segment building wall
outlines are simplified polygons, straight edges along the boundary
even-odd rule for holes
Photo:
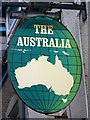
[[[88,113],[87,92],[86,86],[88,85],[88,78],[87,80],[88,76],[88,29],[87,31],[88,26],[87,21],[88,23],[88,19],[87,18],[85,22],[82,21],[82,13],[81,13],[79,18],[79,11],[63,11],[63,15],[62,20],[65,26],[67,26],[73,35],[77,43],[81,53],[82,61],[82,75],[81,84],[78,92],[75,98],[68,108],[68,116],[72,118],[86,118],[88,117]]]
[[[5,32],[6,34],[5,27],[5,18],[2,18],[1,16],[2,12],[0,15],[0,29],[1,27],[0,32],[0,120],[2,117],[2,105],[3,107],[2,102],[2,98],[1,100],[2,96],[1,84],[2,74],[2,57],[7,45],[6,44],[6,39]],[[2,9],[0,6],[0,11]],[[3,26],[3,27],[2,28],[2,26]]]
[[[88,94],[87,93],[88,97],[88,107],[89,119],[90,117],[90,66],[89,68],[90,64],[90,1],[88,4],[88,90],[87,88]]]
[[[2,91],[2,117],[5,118],[6,118],[6,112],[11,99],[14,95],[15,93],[12,87],[9,77],[8,77],[5,83],[4,84]]]

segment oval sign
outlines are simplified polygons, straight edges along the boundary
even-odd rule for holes
[[[55,113],[63,109],[69,105],[76,95],[77,92],[80,85],[81,73],[81,62],[80,53],[77,45],[75,41],[75,40],[70,32],[64,25],[53,19],[49,17],[39,16],[35,17],[33,17],[23,22],[23,24],[18,28],[13,36],[10,46],[8,57],[8,64],[9,72],[12,84],[16,92],[25,104],[27,105],[34,110],[41,113],[48,114]]]

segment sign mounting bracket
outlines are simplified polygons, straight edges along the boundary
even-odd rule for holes
[[[2,4],[2,7],[8,7],[12,8],[19,7],[24,7],[32,9],[31,10],[32,13],[34,9],[35,11],[36,9],[36,13],[34,13],[38,15],[37,8],[38,10],[38,8],[42,10],[38,13],[42,12],[40,13],[43,14],[47,14],[47,10],[48,11],[52,10],[53,9],[57,9],[64,10],[62,9],[71,10],[80,10],[80,14],[82,14],[82,20],[85,21],[87,17],[86,4],[85,2],[81,2],[81,4],[73,3],[74,2],[70,3],[72,2],[66,3],[61,3],[47,2],[27,2],[29,3],[23,2],[2,2],[1,6]],[[49,14],[50,13],[51,14],[49,11],[48,13]]]

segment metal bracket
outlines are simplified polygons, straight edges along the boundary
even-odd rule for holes
[[[80,10],[80,14],[82,15],[82,20],[84,23],[87,18],[87,15],[86,4],[87,3],[83,2],[80,4],[83,5],[85,9],[84,10]]]
[[[50,8],[54,9],[52,8],[59,9],[64,9],[77,10],[85,10],[85,5],[84,4],[78,5],[80,4],[74,4],[76,3],[72,4],[74,3],[66,4],[61,3],[57,4],[55,3],[49,4],[45,4],[45,2],[41,3],[42,2],[37,3],[39,2],[33,4],[33,8]],[[31,2],[27,3],[23,2],[3,2],[2,5],[4,7],[32,7],[32,3]]]
[[[82,20],[85,21],[87,17],[86,4],[85,2],[81,2],[81,4],[80,5],[75,3],[60,3],[56,4],[58,3],[48,2],[49,3],[45,2],[41,3],[43,2],[27,2],[29,3],[23,2],[3,2],[2,5],[2,7],[8,7],[12,8],[19,7],[23,7],[30,8],[30,14],[33,14],[34,16],[34,13],[38,15],[39,14],[47,15],[48,14],[49,15],[54,14],[54,15],[58,13],[51,13],[50,10],[55,9],[64,10],[62,9],[71,10],[80,10],[80,14],[82,14]],[[15,12],[18,14],[21,14],[17,12],[19,11],[17,11]]]

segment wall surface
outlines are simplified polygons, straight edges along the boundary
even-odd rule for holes
[[[80,16],[80,20],[78,15],[79,11],[63,11],[63,15],[62,20],[64,25],[67,26],[68,29],[70,30],[74,37],[78,45],[79,49],[81,53],[82,61],[82,67],[83,71],[82,69],[83,73],[82,75],[81,84],[79,90],[75,98],[68,108],[68,114],[70,118],[86,118],[88,117],[87,102],[86,88],[85,81],[87,81],[87,77],[88,65],[87,66],[88,60],[88,39],[87,24],[87,20],[84,22],[82,22],[81,14]]]
[[[9,77],[8,77],[3,87],[2,92],[2,114],[3,118],[6,118],[6,112],[11,99],[14,95],[15,93],[12,87]]]
[[[90,1],[88,4],[88,66],[90,66]],[[90,117],[90,67],[88,67],[88,107],[89,119]]]

